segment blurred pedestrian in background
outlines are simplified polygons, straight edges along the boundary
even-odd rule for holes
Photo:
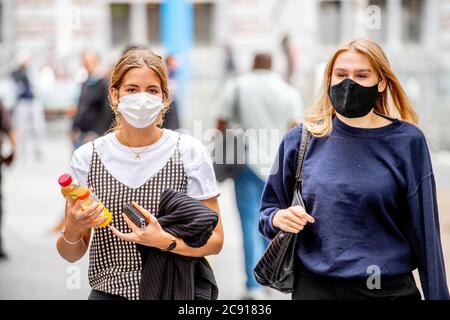
[[[110,129],[114,118],[114,115],[111,110],[108,103],[108,80],[105,78],[110,75],[102,74],[100,63],[100,59],[97,53],[92,51],[85,51],[82,56],[83,65],[87,73],[87,78],[82,84],[76,113],[73,122],[71,136],[73,144],[75,150],[84,143],[91,141],[104,134]]]
[[[169,108],[166,113],[164,119],[164,128],[172,130],[176,130],[180,128],[180,124],[178,108],[179,104],[179,98],[177,94],[177,63],[178,63],[175,55],[168,55],[165,61],[168,75],[169,83],[169,87],[171,95],[171,102]]]
[[[82,60],[87,76],[86,80],[82,83],[76,113],[73,120],[70,136],[74,151],[85,143],[95,140],[98,137],[103,135],[112,127],[114,119],[114,114],[109,106],[108,95],[108,78],[110,74],[104,74],[101,68],[100,59],[97,53],[93,51],[85,51],[82,55]],[[64,217],[51,229],[56,233],[62,230],[64,223]]]
[[[297,54],[291,43],[291,41],[289,35],[287,35],[283,37],[281,44],[282,49],[285,56],[286,64],[286,69],[284,78],[287,83],[292,84],[292,78],[296,70],[296,58]]]
[[[2,187],[2,168],[4,165],[9,166],[13,162],[16,149],[16,139],[14,131],[11,123],[10,116],[9,112],[5,108],[0,99],[0,259],[6,259],[7,257],[6,253],[4,250],[4,245],[2,241],[2,222],[3,210]],[[9,152],[10,153],[4,156],[2,151],[3,143],[3,139],[5,135],[8,139],[11,147]]]
[[[26,157],[30,148],[33,149],[35,159],[40,159],[43,151],[43,141],[45,129],[45,117],[42,103],[35,97],[34,87],[30,73],[30,68],[31,56],[27,53],[20,53],[18,56],[18,68],[11,73],[15,84],[16,99],[12,110],[14,126],[17,133],[18,157]]]
[[[231,78],[235,76],[237,72],[236,64],[234,54],[231,46],[227,44],[224,48],[225,52],[225,77],[226,79]]]
[[[292,300],[405,299],[420,300],[421,296],[411,271],[418,268],[425,299],[449,299],[441,241],[434,174],[426,138],[417,126],[418,118],[382,48],[372,40],[360,39],[343,44],[332,55],[325,68],[322,91],[318,101],[311,109],[302,125],[293,129],[284,137],[263,195],[261,209],[260,230],[270,240],[281,230],[299,234],[296,253],[295,280]],[[304,157],[301,190],[305,206],[291,206],[294,190],[298,153],[302,130],[307,130],[313,135]]]
[[[246,292],[242,298],[247,299],[261,298],[263,292],[253,276],[253,269],[266,247],[267,242],[258,231],[259,207],[265,181],[269,167],[276,152],[276,144],[280,142],[282,135],[288,131],[290,123],[294,120],[299,120],[302,113],[302,101],[295,89],[286,83],[280,75],[272,70],[272,56],[266,52],[254,55],[253,70],[232,82],[225,90],[219,113],[218,128],[223,133],[227,127],[235,126],[242,129],[246,132],[245,137],[246,160],[244,165],[234,178],[236,200],[241,222],[245,260],[246,284]]]

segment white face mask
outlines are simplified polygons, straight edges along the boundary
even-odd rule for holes
[[[163,102],[161,97],[147,93],[147,92],[132,94],[124,96],[119,99],[118,110],[124,117],[127,122],[134,127],[139,128],[144,128],[150,126],[157,118],[159,114],[163,107]]]

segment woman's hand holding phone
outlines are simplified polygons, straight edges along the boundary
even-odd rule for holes
[[[127,216],[126,214],[122,214],[123,217],[128,225],[132,231],[131,233],[123,233],[118,230],[113,226],[109,226],[113,233],[118,237],[124,240],[140,244],[147,246],[154,247],[162,250],[166,248],[172,239],[172,235],[163,230],[161,226],[156,218],[151,216],[149,212],[140,206],[136,202],[132,202],[132,206],[138,210],[146,219],[148,223],[146,227],[142,228],[133,223]]]

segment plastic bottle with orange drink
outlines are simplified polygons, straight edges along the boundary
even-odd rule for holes
[[[66,198],[66,200],[73,204],[77,201],[77,197],[75,193],[75,192],[80,186],[80,184],[75,180],[73,180],[72,176],[68,174],[64,174],[59,177],[58,182],[61,187],[61,191],[62,195]]]
[[[84,186],[80,186],[80,187],[76,189],[75,193],[77,197],[80,202],[81,209],[84,210],[88,207],[94,204],[102,204],[100,200],[86,187]],[[104,216],[103,216],[99,219],[102,220],[105,216],[107,217],[106,221],[102,223],[99,227],[105,227],[110,224],[112,220],[112,216],[109,210],[105,207],[103,209]]]

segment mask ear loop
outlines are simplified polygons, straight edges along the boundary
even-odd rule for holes
[[[117,98],[117,101],[120,101],[119,90],[117,88],[113,87],[110,89],[115,90]],[[118,106],[118,104],[117,104],[113,107],[117,108]]]
[[[377,85],[378,86],[383,79],[381,76],[378,80]],[[373,112],[379,115],[384,116],[382,115],[381,115],[374,107]],[[378,93],[381,94],[381,92]]]
[[[378,80],[377,84],[377,88],[378,87],[380,83],[383,79],[381,76]]]
[[[377,86],[378,85],[380,85],[380,82],[384,80],[381,76],[378,80]],[[380,93],[381,93],[381,92],[380,91]]]

